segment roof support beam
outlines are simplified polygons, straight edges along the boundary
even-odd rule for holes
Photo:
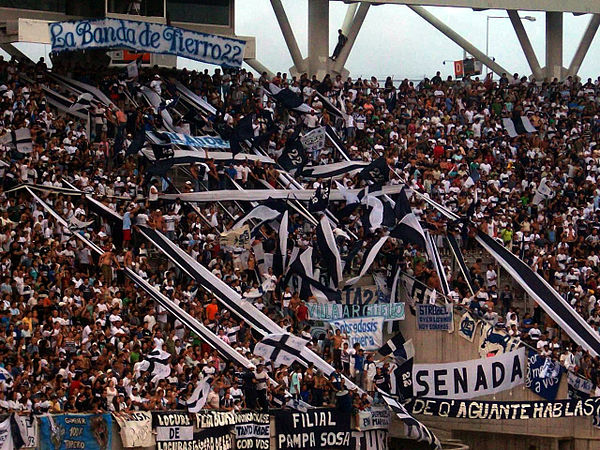
[[[358,3],[353,3],[349,5],[348,6],[344,19],[341,29],[342,29],[342,33],[347,37],[356,12],[358,7]]]
[[[308,0],[308,70],[311,75],[317,75],[320,79],[325,75],[329,53],[329,0]]]
[[[272,78],[276,75],[272,72],[258,60],[254,58],[247,58],[249,59],[244,59],[244,62],[248,64],[251,68],[255,70],[260,74],[266,72],[268,77]]]
[[[294,64],[299,71],[302,72],[306,71],[303,58],[284,8],[280,0],[271,0],[271,4],[283,35]]]
[[[488,67],[494,72],[499,75],[503,73],[509,73],[509,71],[502,67],[453,30],[431,13],[421,6],[409,5],[407,6],[437,29],[478,60]]]
[[[361,3],[354,17],[347,36],[347,42],[342,48],[339,55],[336,59],[333,71],[336,73],[340,73],[346,62],[366,17],[368,11],[370,7],[370,3]]]
[[[507,10],[508,15],[529,65],[535,78],[538,80],[543,80],[544,76],[536,55],[517,10]]]
[[[546,78],[551,81],[553,78],[562,79],[563,61],[563,12],[546,12]]]
[[[588,51],[600,25],[600,14],[593,14],[580,42],[576,52],[570,64],[567,75],[575,75],[577,74],[584,59]]]

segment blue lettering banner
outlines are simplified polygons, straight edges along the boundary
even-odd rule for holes
[[[418,329],[422,330],[453,331],[453,308],[451,304],[446,305],[424,304],[416,304],[417,314],[416,313]]]
[[[161,133],[167,137],[172,144],[192,147],[228,149],[230,148],[229,142],[222,139],[222,138],[215,136],[192,136],[180,133],[165,132]]]
[[[329,303],[307,303],[306,306],[308,307],[310,320],[331,320],[348,318],[377,317],[381,316],[386,321],[405,320],[405,312],[404,303],[380,303],[359,305],[357,304],[340,304],[333,302]]]
[[[57,52],[68,50],[78,50],[92,48],[125,48],[154,53],[175,55],[198,61],[232,67],[240,67],[242,63],[246,42],[238,39],[198,32],[160,24],[109,18],[49,23],[49,28],[52,51]]]
[[[355,343],[359,343],[361,348],[368,351],[378,350],[383,344],[382,340],[383,332],[383,327],[384,317],[373,317],[371,318],[362,318],[339,320],[334,320],[329,322],[334,330],[340,329],[342,334],[347,334],[350,348],[352,348]]]
[[[110,414],[62,414],[44,416],[40,418],[40,450],[59,450],[74,449],[97,450],[110,450],[112,446],[112,418]]]
[[[527,373],[526,386],[535,393],[540,396],[549,401],[554,401],[557,395],[561,378],[563,373],[563,369],[559,362],[554,361],[550,358],[541,355],[532,350],[529,350],[528,357]]]

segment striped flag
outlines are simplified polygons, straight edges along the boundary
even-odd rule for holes
[[[4,382],[8,384],[12,383],[13,377],[4,367],[0,367],[0,382]]]
[[[249,212],[235,223],[232,228],[236,229],[241,227],[249,220],[255,219],[262,222],[275,219],[285,212],[287,208],[285,201],[278,199],[268,199],[268,200],[261,202],[261,204],[255,207]]]
[[[169,362],[169,358],[171,357],[170,353],[158,348],[155,348],[148,354],[146,360],[149,364],[147,369],[153,376],[151,382],[156,383],[161,380],[170,376],[171,371],[171,367]]]
[[[553,198],[555,196],[555,192],[547,185],[547,180],[544,176],[541,181],[531,202],[536,205],[540,204],[542,201]]]
[[[576,343],[595,356],[600,354],[600,336],[552,286],[524,262],[493,238],[482,231],[478,231],[476,240],[508,273]]]
[[[427,249],[427,241],[424,230],[413,212],[405,215],[397,225],[390,231],[390,236],[397,239],[400,239],[404,242],[413,244],[417,246],[422,250]]]
[[[342,278],[342,270],[341,257],[328,218],[323,215],[316,230],[317,242],[320,253],[327,265],[334,287],[338,288]]]
[[[288,88],[282,89],[271,82],[266,90],[264,91],[271,95],[283,106],[287,109],[292,109],[298,112],[303,113],[310,113],[312,109],[310,106],[303,102],[302,96],[295,93]]]
[[[469,176],[465,182],[463,186],[467,189],[475,185],[480,179],[480,175],[477,169],[473,167],[470,171]]]
[[[433,263],[434,267],[439,279],[443,294],[447,296],[450,291],[449,285],[443,263],[440,256],[434,236],[433,236],[427,231],[425,234],[426,237],[427,251],[429,258]]]
[[[199,381],[191,395],[186,402],[186,405],[189,412],[194,413],[199,412],[203,408],[206,403],[207,397],[210,390],[212,386],[213,377],[209,376],[205,376]]]
[[[331,302],[329,301],[341,302],[341,294],[339,290],[330,288],[314,278],[313,271],[312,254],[313,248],[309,247],[301,254],[295,251],[292,255],[290,261],[289,268],[283,281],[283,286],[287,286],[292,276],[295,275],[299,277],[300,281],[300,294],[301,298],[307,298],[312,294],[320,301]]]
[[[359,177],[364,180],[369,180],[381,184],[386,183],[389,179],[389,174],[390,170],[388,166],[387,161],[385,157],[380,157],[373,161],[370,165],[366,167],[359,173]]]
[[[71,111],[77,111],[83,109],[88,109],[91,105],[92,99],[93,101],[93,96],[91,93],[85,92],[78,96],[76,101],[72,103],[69,109]]]
[[[523,134],[532,133],[536,133],[537,129],[534,127],[526,116],[513,116],[513,118],[502,118],[503,125],[509,136],[510,137],[516,137]]]
[[[415,356],[415,351],[412,339],[406,341],[401,332],[398,332],[395,336],[388,340],[378,351],[382,356],[387,356],[392,354],[396,357],[406,360],[411,358]]]
[[[375,243],[363,257],[363,259],[359,273],[357,276],[350,279],[346,281],[346,286],[355,284],[357,282],[364,276],[372,264],[379,253],[381,249],[387,240],[389,236],[383,236]]]
[[[424,425],[409,414],[402,404],[388,395],[387,395],[381,391],[379,391],[383,399],[396,415],[404,424],[405,432],[407,438],[428,444],[429,448],[433,450],[442,450],[441,444],[438,438]]]
[[[319,185],[309,203],[308,207],[309,213],[318,212],[327,209],[328,205],[331,186],[331,179],[323,185]]]

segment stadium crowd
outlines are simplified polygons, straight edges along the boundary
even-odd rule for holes
[[[473,225],[500,239],[557,289],[597,331],[600,321],[598,300],[600,175],[599,117],[600,80],[543,81],[504,75],[498,79],[442,79],[439,73],[418,83],[354,79],[295,77],[215,70],[215,73],[150,68],[141,70],[139,79],[127,80],[120,68],[89,72],[64,60],[55,63],[53,69],[99,87],[118,108],[91,104],[91,126],[56,109],[46,97],[42,83],[76,101],[46,74],[46,65],[0,60],[0,140],[14,129],[27,126],[32,132],[33,152],[21,155],[5,138],[0,146],[0,170],[3,181],[0,193],[0,367],[0,410],[46,412],[149,410],[181,408],[203,375],[215,376],[205,408],[235,409],[279,406],[290,395],[313,405],[335,404],[346,389],[341,374],[350,377],[368,393],[389,389],[395,362],[350,346],[342,333],[311,337],[306,302],[315,301],[281,285],[270,268],[261,274],[254,253],[233,251],[219,245],[219,234],[230,228],[239,211],[233,202],[199,204],[206,222],[183,202],[163,203],[159,196],[170,184],[146,176],[148,164],[142,156],[125,153],[138,130],[160,128],[160,116],[154,108],[141,106],[140,86],[148,86],[166,99],[177,100],[170,81],[177,79],[223,112],[222,120],[233,127],[248,112],[271,111],[277,128],[265,144],[268,154],[276,160],[298,124],[305,130],[331,124],[342,135],[351,158],[370,162],[383,154],[392,170],[390,183],[403,182],[464,216],[470,208]],[[482,254],[471,231],[459,234],[478,291],[472,296],[460,272],[445,261],[452,290],[448,298],[494,323],[600,386],[600,361],[575,346],[538,305],[525,305],[524,293],[511,284],[500,285],[497,265]],[[285,329],[310,340],[310,347],[338,369],[330,378],[309,366],[274,367],[252,353],[256,340],[248,326],[176,269],[138,234],[136,225],[159,229]],[[278,170],[270,165],[245,161],[229,165],[208,160],[206,171],[194,164],[185,175],[169,178],[184,191],[231,188],[231,178],[247,189],[262,187],[262,180],[276,186]],[[125,277],[124,268],[132,268],[251,361],[257,370],[245,370],[225,361]],[[78,231],[105,250],[99,257],[73,236],[23,190],[10,190],[27,183],[61,187],[64,179],[123,214],[122,244],[114,242],[115,227],[95,214],[83,197],[55,194],[39,194]],[[389,279],[393,260],[398,257],[406,274],[439,291],[439,280],[423,251],[390,238],[372,267]],[[303,115],[282,108],[262,91],[266,81],[300,94],[313,111]],[[385,230],[369,231],[356,211],[343,220],[343,228],[364,241],[363,248],[345,271],[355,273],[365,250]],[[154,347],[171,353],[171,375],[156,382],[138,367]],[[413,195],[413,213],[440,238],[454,226]],[[314,227],[298,214],[290,214],[290,243],[303,249],[314,243]],[[501,118],[527,116],[538,133],[509,137]],[[276,232],[264,226],[259,238],[266,253],[278,247]],[[315,165],[338,161],[330,146],[310,156]],[[354,391],[344,398],[358,410],[367,407],[373,399]],[[315,93],[317,89],[346,114],[342,120],[332,115]],[[532,200],[543,179],[554,195],[537,204]],[[354,172],[337,179],[347,188],[365,185]],[[209,133],[211,117],[191,128],[193,132]],[[351,243],[339,238],[341,255],[347,256]],[[326,182],[297,178],[311,189]],[[331,202],[332,211],[342,210],[345,202]],[[261,119],[254,124],[259,132],[269,125]],[[327,274],[327,267],[316,257],[317,265]],[[480,178],[471,187],[472,173]]]

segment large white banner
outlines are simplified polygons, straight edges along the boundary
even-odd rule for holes
[[[139,447],[150,447],[155,445],[155,441],[152,429],[152,416],[150,412],[139,412],[127,413],[121,412],[112,414],[120,428],[120,434],[123,446],[124,448]]]
[[[239,68],[242,64],[246,42],[242,40],[187,30],[180,28],[153,23],[108,18],[99,19],[49,23],[49,28],[52,50],[56,52],[92,48],[110,48],[114,47],[125,48],[154,53],[170,54],[208,63]]]
[[[21,448],[37,448],[38,445],[37,421],[35,416],[29,415],[22,415],[14,414],[14,418],[15,420],[24,443],[24,446]]]
[[[0,422],[0,450],[13,450],[15,446],[14,447],[14,443],[11,431],[10,416],[7,416],[3,422]]]
[[[382,340],[384,317],[372,317],[370,318],[362,318],[338,320],[334,320],[329,322],[334,330],[340,329],[343,334],[347,334],[350,348],[352,348],[355,343],[359,343],[361,348],[367,351],[378,350],[383,344]]]
[[[449,399],[468,399],[500,392],[524,384],[526,375],[525,364],[526,360],[524,347],[513,351],[488,358],[440,364],[415,364],[413,368],[413,392],[414,396]]]

